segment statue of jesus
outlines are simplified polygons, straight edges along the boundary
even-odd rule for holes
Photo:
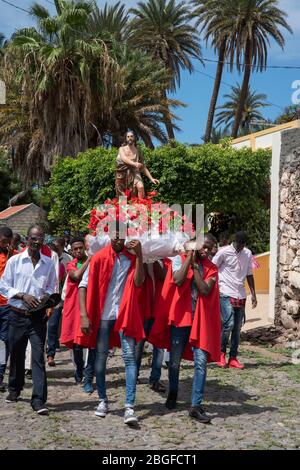
[[[124,144],[119,149],[119,150],[116,162],[116,181],[115,179],[116,193],[117,197],[125,195],[125,191],[127,190],[131,191],[131,196],[136,196],[143,199],[145,196],[144,186],[141,174],[141,171],[153,183],[157,185],[160,184],[159,180],[153,178],[145,164],[143,154],[141,150],[137,148],[135,135],[132,131],[126,132]]]

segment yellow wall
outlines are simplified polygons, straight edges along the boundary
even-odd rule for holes
[[[269,263],[270,253],[269,252],[256,256],[256,259],[260,266],[259,268],[253,269],[253,273],[255,282],[256,293],[261,294],[265,294],[269,293]],[[250,293],[247,282],[246,283],[246,287],[247,295]]]
[[[238,144],[242,144],[244,143],[251,147],[254,152],[259,146],[256,142],[257,139],[261,137],[270,135],[275,134],[282,131],[300,127],[300,120],[295,120],[288,123],[283,124],[254,133],[232,140],[230,144],[234,147]],[[270,147],[272,146],[270,141]]]

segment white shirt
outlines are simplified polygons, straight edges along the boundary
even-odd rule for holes
[[[26,250],[21,253],[10,258],[7,263],[2,277],[0,280],[0,294],[8,299],[8,304],[17,308],[24,309],[25,305],[21,300],[13,299],[16,294],[22,293],[34,296],[40,300],[46,293],[50,295],[54,293],[57,285],[57,277],[54,263],[52,259],[40,253],[40,259],[34,268],[34,266],[27,250]]]
[[[219,250],[212,260],[219,270],[219,287],[221,295],[228,296],[237,299],[246,299],[245,281],[247,276],[252,274],[252,253],[249,249],[245,248],[238,253],[232,244],[221,248]]]
[[[111,279],[108,288],[102,315],[100,320],[116,320],[119,312],[119,309],[128,273],[131,263],[130,259],[125,255],[121,254],[118,255],[120,256],[116,256],[113,268]],[[89,271],[89,266],[84,273],[81,281],[78,288],[87,288],[88,283]]]
[[[57,280],[55,288],[55,293],[59,293],[59,258],[56,252],[52,250],[51,251],[51,258],[54,264],[56,273],[56,278]]]

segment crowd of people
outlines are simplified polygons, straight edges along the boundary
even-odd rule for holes
[[[149,385],[154,393],[166,393],[166,386],[161,381],[161,371],[165,352],[169,351],[168,366],[169,385],[165,404],[168,409],[175,409],[180,382],[180,365],[183,358],[194,362],[194,375],[189,415],[200,422],[209,423],[210,419],[202,406],[208,362],[215,362],[219,367],[241,369],[245,366],[237,359],[241,328],[245,319],[245,307],[246,299],[245,282],[248,281],[253,309],[257,304],[252,267],[252,253],[246,246],[245,232],[236,233],[231,243],[227,235],[218,243],[211,233],[206,234],[202,248],[149,264],[143,263],[142,247],[138,240],[132,240],[127,248],[123,239],[119,237],[120,225],[108,245],[92,256],[88,256],[84,238],[77,237],[70,240],[55,238],[50,246],[46,244],[44,228],[34,224],[27,232],[26,246],[6,225],[0,229],[0,391],[5,392],[4,376],[8,359],[9,365],[7,404],[17,402],[24,386],[25,370],[32,372],[32,389],[31,406],[39,415],[48,414],[47,401],[46,353],[48,367],[56,367],[55,358],[57,347],[63,345],[71,350],[75,367],[74,384],[81,385],[86,393],[94,393],[94,379],[100,402],[94,414],[103,418],[109,413],[109,400],[106,388],[107,362],[111,349],[121,347],[125,370],[124,423],[130,425],[138,422],[134,407],[144,346],[147,340],[152,346],[152,361],[149,373]],[[230,342],[229,358],[225,357]]]

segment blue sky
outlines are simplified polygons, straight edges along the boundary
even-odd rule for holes
[[[202,73],[196,72],[194,74],[182,73],[181,86],[175,97],[187,104],[187,108],[178,110],[177,113],[181,119],[180,126],[182,131],[176,134],[179,141],[190,143],[200,143],[205,130],[207,114],[214,81],[201,73],[215,76],[216,64],[208,63],[203,67],[199,62],[195,62],[195,68]],[[292,95],[294,91],[291,86],[293,82],[300,79],[300,68],[295,70],[270,69],[262,73],[252,73],[251,85],[254,90],[267,95],[268,101],[275,105],[265,109],[264,114],[266,118],[274,119],[281,112],[281,108],[292,104]],[[279,6],[288,13],[289,17],[288,21],[294,32],[293,36],[285,31],[286,45],[284,52],[276,45],[272,43],[269,53],[268,64],[279,66],[300,66],[300,0],[279,0]],[[27,13],[16,9],[0,1],[0,31],[8,37],[18,28],[32,25],[32,20]],[[242,78],[236,73],[232,74],[226,71],[223,77],[223,83],[221,88],[219,104],[222,104],[223,96],[231,89],[225,84],[234,84]],[[8,0],[23,9],[28,9],[33,2],[29,0]],[[203,57],[210,59],[215,59],[213,52],[202,44]],[[47,7],[51,13],[54,9],[49,0],[40,0],[39,3]],[[124,2],[129,7],[138,3],[134,0]],[[114,5],[115,1],[111,0],[107,2]],[[100,6],[106,2],[97,1]]]

